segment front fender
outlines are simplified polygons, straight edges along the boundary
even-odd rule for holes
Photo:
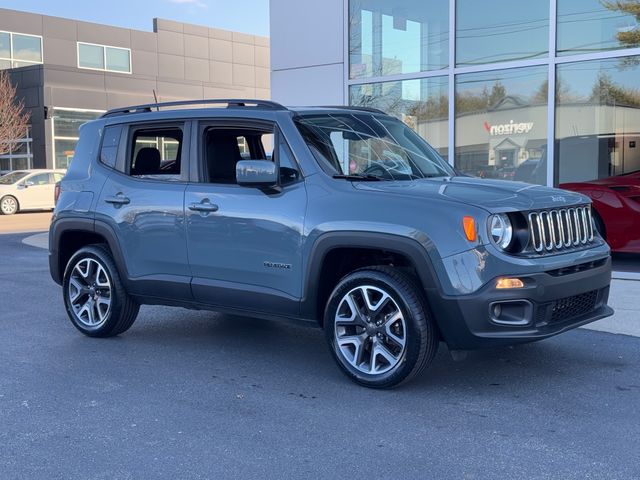
[[[344,230],[323,233],[319,235],[304,248],[304,256],[307,260],[303,267],[304,274],[303,283],[303,293],[301,301],[301,317],[306,318],[315,318],[318,298],[318,285],[324,261],[329,253],[336,248],[367,248],[386,251],[403,255],[411,261],[417,272],[420,280],[427,293],[440,290],[441,285],[436,271],[437,266],[441,264],[435,247],[428,237],[421,235],[419,239],[402,236],[396,234]]]

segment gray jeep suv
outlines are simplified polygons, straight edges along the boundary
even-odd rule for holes
[[[121,334],[132,326],[141,304],[158,304],[221,311],[268,318],[297,318],[320,323],[337,364],[353,380],[369,387],[391,387],[416,375],[432,361],[441,340],[454,352],[540,340],[607,316],[614,312],[607,305],[611,272],[609,248],[594,229],[589,198],[575,193],[522,183],[484,180],[460,175],[417,134],[400,121],[377,110],[352,107],[286,108],[273,102],[253,100],[203,100],[136,106],[111,111],[83,126],[72,164],[62,182],[50,231],[50,268],[53,279],[62,286],[64,304],[73,325],[87,336],[106,337]]]

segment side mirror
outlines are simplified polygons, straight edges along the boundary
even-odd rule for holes
[[[236,167],[236,180],[238,185],[262,188],[273,188],[277,186],[278,182],[278,173],[276,164],[274,162],[265,160],[242,160],[237,162]]]
[[[28,180],[24,182],[25,187],[27,187],[35,185],[36,184],[32,181]]]

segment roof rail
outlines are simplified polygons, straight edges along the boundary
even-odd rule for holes
[[[375,113],[384,114],[386,115],[387,113],[377,108],[362,106],[354,106],[339,105],[335,106],[323,106],[322,108],[344,109],[347,110],[355,110],[368,112]]]
[[[109,110],[103,114],[101,118],[120,115],[145,112],[149,112],[153,109],[188,105],[217,104],[226,104],[227,108],[253,106],[260,108],[276,110],[287,110],[287,108],[280,104],[272,101],[252,99],[202,99],[200,100],[190,100],[152,103],[125,107]]]

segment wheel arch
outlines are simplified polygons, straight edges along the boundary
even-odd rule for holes
[[[435,252],[430,253],[424,245],[411,238],[391,234],[362,232],[330,232],[322,235],[316,240],[311,248],[303,282],[303,294],[301,302],[301,314],[303,318],[313,319],[322,324],[324,306],[331,292],[339,280],[350,271],[368,266],[381,265],[392,265],[409,270],[416,278],[423,291],[439,290],[439,285],[431,257]]]
[[[123,260],[122,252],[117,238],[113,230],[103,222],[92,219],[63,219],[55,220],[50,229],[49,242],[49,260],[51,276],[56,283],[62,285],[65,268],[69,260],[79,249],[89,245],[102,244],[106,246],[112,256],[120,275],[125,283],[128,278],[126,266]]]

